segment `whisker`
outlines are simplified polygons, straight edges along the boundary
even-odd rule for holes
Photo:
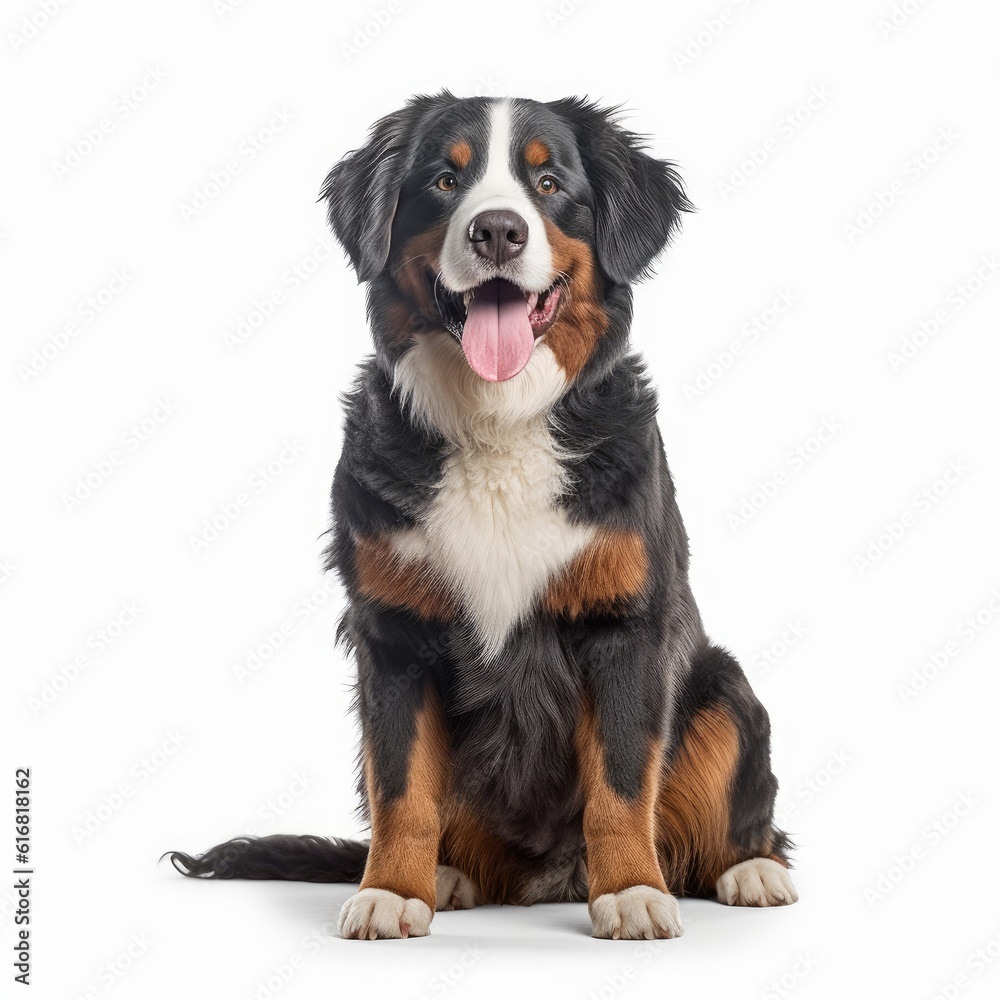
[[[571,301],[572,294],[571,289],[571,275],[567,272],[556,268],[556,273],[566,281],[560,284],[560,296],[564,298],[564,305],[568,305]]]
[[[433,292],[435,304],[439,310],[441,309],[437,292],[438,284],[441,279],[441,273],[436,271],[433,286]]]
[[[408,264],[421,258],[425,258],[429,257],[429,253],[420,253],[404,261],[398,266],[401,268],[407,266]]]

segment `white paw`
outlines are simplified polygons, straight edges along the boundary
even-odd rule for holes
[[[683,933],[678,903],[674,895],[643,885],[627,888],[615,894],[606,894],[594,899],[589,908],[593,926],[593,937],[634,940],[680,937]]]
[[[476,888],[466,875],[454,867],[439,865],[436,869],[435,877],[436,881],[436,911],[467,909],[477,906],[480,901]]]
[[[347,900],[341,911],[338,922],[338,933],[344,939],[395,939],[428,935],[433,913],[424,901],[417,899],[407,899],[387,890],[368,888],[362,890]]]
[[[756,906],[760,907],[792,904],[798,900],[798,895],[784,866],[773,860],[764,858],[758,858],[745,861],[727,870],[716,882],[716,891],[719,901],[729,905]]]

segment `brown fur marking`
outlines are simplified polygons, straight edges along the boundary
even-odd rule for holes
[[[429,322],[426,313],[421,309],[408,302],[399,295],[386,301],[381,309],[385,333],[389,342],[398,345],[406,344],[415,334],[426,333],[441,327],[440,319],[435,318],[433,322]]]
[[[556,315],[544,338],[570,382],[576,377],[589,359],[599,338],[607,330],[608,318],[598,301],[598,289],[595,261],[591,250],[584,242],[569,237],[546,218],[544,224],[552,253],[553,267],[569,278],[568,285],[562,288]]]
[[[441,705],[437,695],[428,693],[416,717],[416,731],[410,753],[406,790],[403,795],[387,803],[382,801],[377,782],[372,774],[370,753],[365,752],[365,771],[372,825],[372,839],[361,888],[377,888],[392,891],[405,898],[420,898],[433,910],[436,902],[435,874],[438,861],[441,828],[440,811],[447,787],[449,768],[449,749]]]
[[[667,888],[657,857],[654,835],[654,814],[663,748],[659,741],[650,740],[648,764],[640,795],[633,802],[617,794],[607,783],[603,746],[600,738],[597,715],[591,700],[585,702],[576,733],[576,744],[584,802],[583,828],[586,844],[590,900],[637,885],[645,885],[666,892]]]
[[[526,163],[532,167],[538,167],[548,162],[551,154],[547,145],[537,138],[533,138],[527,143],[524,153]]]
[[[730,815],[729,801],[730,789],[739,756],[739,736],[733,721],[722,708],[712,707],[700,710],[691,721],[673,758],[665,767],[656,807],[658,842],[662,851],[663,870],[678,892],[697,895],[710,893],[720,875],[731,866],[745,859],[732,844],[729,833]]]
[[[473,153],[472,149],[469,143],[463,140],[460,140],[452,145],[449,151],[449,158],[454,166],[459,169],[465,169],[471,161]]]
[[[393,256],[390,268],[392,276],[402,293],[420,308],[421,312],[428,318],[440,322],[428,273],[437,274],[440,270],[440,254],[445,236],[445,224],[438,224],[407,240]]]
[[[388,538],[381,536],[365,536],[356,539],[355,562],[358,589],[360,593],[394,607],[407,608],[428,619],[449,620],[455,615],[455,606],[452,597],[422,562],[404,562],[394,551]]]
[[[641,592],[646,582],[648,570],[648,562],[644,543],[639,535],[632,531],[601,529],[587,548],[577,556],[550,586],[544,600],[545,607],[549,612],[575,618],[586,611],[597,610],[610,611],[620,600],[635,596]]]
[[[493,904],[517,904],[521,902],[521,890],[532,869],[520,862],[514,854],[474,811],[467,806],[451,801],[446,808],[441,845],[440,863],[453,866],[463,872],[477,888],[484,903]]]

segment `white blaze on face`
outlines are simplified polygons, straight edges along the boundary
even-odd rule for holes
[[[463,196],[449,223],[441,259],[441,276],[446,287],[456,292],[464,292],[492,278],[503,277],[529,292],[542,292],[553,283],[552,256],[542,219],[521,182],[511,172],[512,107],[507,100],[495,102],[490,108],[489,139],[486,168],[482,176]],[[524,219],[528,227],[528,239],[523,251],[507,264],[498,270],[477,254],[469,237],[473,220],[484,211],[511,210]]]

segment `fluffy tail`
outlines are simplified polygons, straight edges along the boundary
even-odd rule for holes
[[[369,849],[369,843],[309,835],[272,835],[265,837],[239,837],[220,844],[200,855],[194,856],[178,851],[166,852],[174,867],[184,876],[211,879],[259,879],[335,883],[361,881]]]

